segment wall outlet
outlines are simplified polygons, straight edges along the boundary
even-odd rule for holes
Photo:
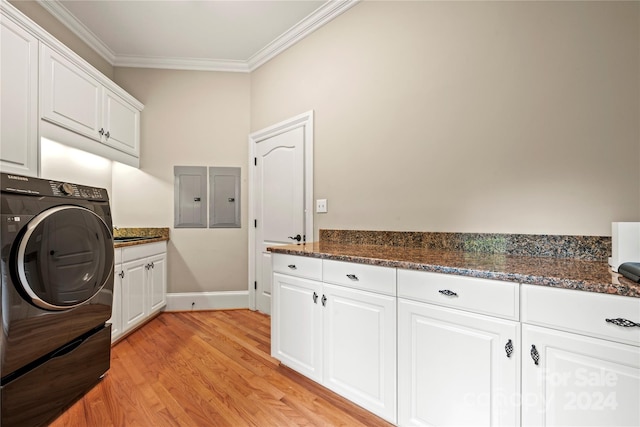
[[[327,199],[317,199],[316,202],[316,213],[327,213]]]

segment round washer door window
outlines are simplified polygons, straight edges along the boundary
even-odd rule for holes
[[[91,210],[82,207],[65,205],[50,209],[39,214],[27,224],[26,231],[18,243],[16,263],[19,281],[24,291],[36,306],[51,310],[63,310],[77,306],[89,300],[100,291],[113,272],[114,252],[111,231],[104,221]]]

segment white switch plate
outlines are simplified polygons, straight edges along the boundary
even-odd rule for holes
[[[317,199],[316,202],[316,213],[327,213],[327,199]]]

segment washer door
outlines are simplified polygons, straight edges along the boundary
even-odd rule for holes
[[[79,305],[89,300],[100,291],[113,272],[114,251],[111,231],[105,222],[91,210],[77,206],[63,205],[45,211],[37,215],[27,224],[25,233],[17,243],[16,261],[17,273],[23,291],[34,305],[48,310],[65,310]]]

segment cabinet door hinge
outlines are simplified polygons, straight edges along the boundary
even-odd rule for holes
[[[254,290],[257,290],[257,281],[254,281]]]

